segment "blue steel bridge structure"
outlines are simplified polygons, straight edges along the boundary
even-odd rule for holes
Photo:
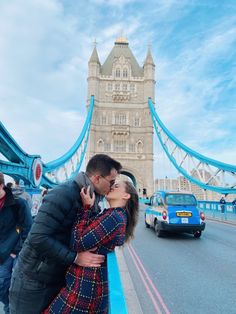
[[[80,170],[86,151],[89,135],[94,105],[94,97],[91,96],[89,108],[85,122],[80,135],[72,147],[62,156],[55,160],[48,163],[44,163],[39,155],[29,155],[19,146],[0,121],[0,153],[4,156],[6,160],[0,160],[0,171],[14,178],[21,178],[27,187],[34,188],[41,186],[50,188],[71,178]],[[189,148],[182,143],[168,130],[159,117],[155,109],[152,99],[148,98],[148,104],[156,136],[169,160],[179,172],[191,182],[203,189],[210,190],[223,194],[236,194],[236,166],[224,163],[207,157]],[[207,178],[205,173],[208,173]]]

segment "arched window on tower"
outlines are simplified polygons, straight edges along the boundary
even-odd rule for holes
[[[120,74],[120,68],[117,68],[116,71],[116,75],[114,76],[119,77],[120,77],[121,72]]]
[[[127,78],[128,76],[128,72],[127,68],[124,68],[123,71],[123,78]]]
[[[97,143],[98,150],[99,152],[103,152],[104,150],[104,141],[101,139],[99,139],[99,141]]]

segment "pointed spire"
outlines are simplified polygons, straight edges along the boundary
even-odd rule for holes
[[[96,62],[100,64],[100,63],[96,47],[97,43],[95,38],[94,43],[94,47],[93,51],[89,60],[89,62]]]
[[[147,55],[145,60],[144,65],[146,64],[150,64],[155,65],[153,59],[151,51],[151,46],[149,43],[148,48]]]

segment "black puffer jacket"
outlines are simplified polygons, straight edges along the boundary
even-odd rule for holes
[[[15,199],[10,189],[6,187],[4,189],[6,193],[4,205],[0,210],[0,252],[1,250],[0,259],[0,263],[4,262],[8,257],[10,253],[18,254],[21,248],[23,243],[27,236],[29,231],[32,224],[32,220],[30,210],[25,200],[21,199]]]
[[[82,207],[80,192],[82,186],[89,183],[79,185],[77,181],[70,181],[58,186],[52,190],[46,195],[35,219],[30,233],[26,241],[20,254],[18,262],[20,269],[30,277],[41,282],[50,283],[64,282],[65,272],[68,265],[72,264],[76,256],[76,252],[73,252],[69,247],[71,235],[71,230],[77,216],[81,213]]]

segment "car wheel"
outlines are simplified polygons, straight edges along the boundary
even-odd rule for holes
[[[163,237],[164,235],[164,231],[162,230],[160,230],[159,226],[158,228],[158,223],[156,220],[154,227],[155,232],[157,237]]]
[[[198,230],[199,231],[194,232],[194,237],[196,238],[200,238],[202,233],[202,232]]]

